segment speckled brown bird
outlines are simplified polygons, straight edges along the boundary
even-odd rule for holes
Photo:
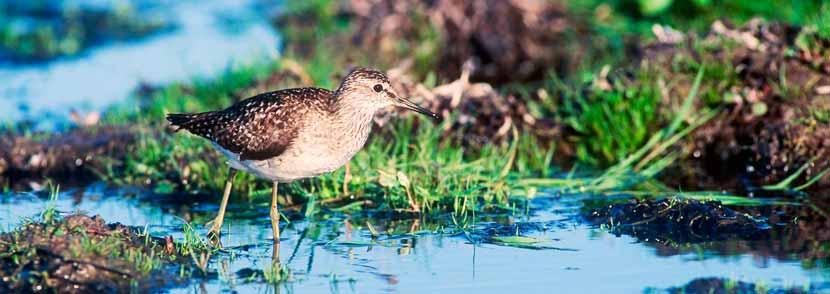
[[[176,130],[183,129],[209,140],[227,157],[230,168],[230,174],[226,182],[222,200],[217,217],[213,220],[209,235],[218,236],[221,229],[233,179],[237,170],[248,172],[273,182],[270,212],[274,241],[279,242],[279,214],[277,206],[277,184],[316,176],[335,170],[347,163],[364,145],[370,133],[373,117],[378,110],[394,105],[415,111],[433,118],[437,115],[396,94],[385,75],[376,69],[357,68],[349,73],[335,91],[318,88],[303,88],[287,89],[260,94],[241,101],[223,110],[189,114],[168,114],[167,119]]]

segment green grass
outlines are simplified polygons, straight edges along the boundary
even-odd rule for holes
[[[308,26],[295,25],[282,28],[282,32],[290,42],[304,43],[311,44],[316,43],[323,37],[330,35],[347,27],[348,23],[344,20],[337,17],[338,10],[337,1],[329,0],[312,0],[308,1],[292,1],[286,2],[284,15],[291,17],[296,16],[298,21],[314,24],[313,28]]]
[[[560,115],[565,123],[578,134],[571,138],[574,142],[577,158],[581,162],[597,166],[607,166],[617,162],[643,145],[651,133],[657,130],[662,123],[658,113],[660,94],[655,77],[643,71],[637,80],[642,81],[636,84],[613,84],[611,89],[598,89],[594,88],[590,91],[581,91],[584,86],[574,89],[555,78],[550,79],[547,88],[554,96],[561,97]]]
[[[606,64],[622,64],[626,62],[627,50],[655,38],[652,29],[655,24],[666,25],[682,33],[693,32],[699,35],[709,31],[712,23],[717,20],[725,20],[740,26],[756,16],[769,21],[779,21],[800,26],[808,26],[816,28],[824,36],[830,36],[830,23],[827,11],[830,10],[830,5],[820,0],[797,1],[785,0],[611,0],[590,0],[588,1],[565,1],[571,13],[584,22],[591,33],[590,39],[596,48],[589,48],[591,58],[580,62],[588,67]]]
[[[506,143],[469,146],[458,143],[457,135],[443,131],[456,118],[452,116],[439,125],[418,117],[407,117],[392,122],[379,132],[375,132],[362,150],[351,160],[349,176],[343,169],[315,178],[284,185],[281,193],[303,201],[306,217],[325,216],[335,212],[353,213],[369,209],[407,213],[416,210],[430,216],[448,212],[456,227],[465,232],[482,212],[527,213],[527,201],[543,189],[556,188],[565,193],[622,193],[633,196],[671,194],[681,198],[718,200],[728,205],[791,204],[708,192],[679,192],[666,187],[654,178],[687,151],[676,147],[684,137],[714,116],[726,99],[724,94],[740,82],[732,65],[708,60],[679,59],[668,70],[677,75],[667,77],[664,72],[642,69],[634,73],[634,83],[619,79],[608,88],[590,87],[596,72],[588,70],[569,79],[550,78],[541,84],[508,85],[501,91],[537,98],[528,104],[529,112],[538,117],[554,117],[576,132],[567,142],[543,142],[526,131],[514,130]],[[174,134],[166,130],[165,114],[175,112],[196,112],[224,108],[245,97],[251,85],[286,66],[282,60],[232,68],[219,77],[165,86],[107,112],[104,117],[104,124],[131,125],[138,138],[124,156],[100,159],[104,168],[95,171],[105,180],[116,185],[140,185],[168,194],[197,193],[219,195],[228,173],[224,160],[207,140],[183,132]],[[338,71],[341,56],[315,39],[343,28],[330,9],[332,1],[290,2],[288,11],[310,11],[317,18],[326,20],[317,33],[297,32],[292,37],[314,43],[314,53],[298,62],[318,87],[334,88],[338,81],[332,78]],[[144,274],[165,265],[158,248],[142,251],[123,249],[126,244],[116,238],[92,239],[82,239],[79,254],[86,252],[126,260]],[[675,20],[680,1],[673,1],[664,17],[622,13],[627,23],[623,33],[645,33],[649,23],[663,21],[687,27],[702,28],[723,11],[707,8],[691,11],[705,16],[693,23]],[[184,238],[177,245],[177,255],[189,257],[203,269],[211,253],[217,252],[187,223],[183,226]],[[266,204],[270,195],[270,184],[243,172],[235,178],[233,198]],[[415,52],[419,72],[427,73],[435,66],[434,51],[441,37],[425,26],[422,37],[436,43],[416,44],[400,43],[398,50]],[[590,172],[582,172],[576,168],[563,176],[554,166],[554,150],[558,144],[573,144],[579,164]],[[685,99],[669,99],[680,104],[664,108],[662,87],[674,87],[680,82],[671,78],[694,80]],[[539,247],[546,240],[518,235],[493,237],[493,241],[505,245],[529,248]],[[270,283],[278,283],[292,277],[284,266],[273,264],[262,269],[262,279]],[[805,188],[792,183],[804,169],[799,169],[792,177],[766,188],[770,190],[796,190]],[[775,17],[786,18],[805,13],[788,8],[781,11],[766,11]],[[41,216],[46,224],[59,222],[53,204]],[[743,7],[749,1],[735,1],[739,13],[769,8],[763,2],[756,7]],[[626,10],[624,1],[611,1],[611,8]],[[32,255],[31,251],[15,248],[12,252]],[[298,85],[287,82],[273,87],[282,88]],[[374,236],[378,234],[368,220],[366,225]],[[827,19],[820,17],[808,22],[820,24]],[[815,112],[814,116],[828,120],[824,112]],[[696,108],[698,100],[706,107]],[[829,171],[822,171],[815,179],[823,176]]]
[[[552,157],[550,149],[541,149],[540,145],[527,143],[529,135],[518,135],[511,144],[483,146],[473,154],[468,154],[468,148],[445,138],[439,126],[431,126],[427,121],[416,120],[421,125],[415,129],[416,118],[410,118],[392,125],[391,137],[374,136],[363,150],[352,160],[351,169],[352,176],[348,189],[359,198],[366,198],[375,202],[381,207],[396,210],[411,209],[410,198],[420,211],[450,211],[460,198],[473,197],[484,208],[495,208],[507,204],[515,180],[523,176],[540,175],[548,169]],[[343,195],[341,188],[345,177],[344,172],[340,171],[320,177],[304,187],[307,193],[314,193],[321,200],[338,198]]]
[[[543,176],[550,173],[554,149],[539,147],[553,145],[541,142],[529,135],[516,133],[511,142],[497,145],[486,145],[479,148],[463,146],[442,131],[442,126],[417,118],[410,117],[393,123],[386,129],[373,135],[365,147],[351,162],[351,179],[346,187],[356,199],[372,201],[370,206],[400,211],[416,207],[422,211],[443,211],[455,204],[455,198],[473,195],[482,202],[482,206],[495,206],[507,204],[513,179],[528,175]],[[172,112],[193,112],[224,108],[235,101],[234,95],[263,77],[282,68],[280,62],[258,66],[247,67],[231,71],[214,80],[197,81],[190,85],[174,84],[158,90],[146,97],[140,98],[137,106],[120,106],[105,116],[110,123],[133,124],[138,138],[124,157],[99,159],[105,168],[95,171],[103,178],[118,185],[138,185],[150,187],[161,193],[219,193],[227,176],[224,160],[208,141],[185,132],[175,133],[164,131],[164,114]],[[336,202],[344,210],[362,209],[360,205],[347,206],[335,200],[345,197],[343,189],[346,176],[344,170],[340,169],[334,173],[291,184],[284,192],[310,200],[309,209],[316,207],[334,208]],[[242,172],[236,179],[234,193],[252,201],[266,201],[271,185]],[[330,70],[318,68],[317,62],[306,63],[307,72],[326,71],[316,83],[332,84]],[[443,124],[451,124],[451,118]],[[357,202],[353,199],[345,204]]]
[[[543,176],[551,172],[552,149],[544,149],[529,135],[519,135],[511,144],[488,145],[468,155],[467,148],[445,138],[440,128],[427,121],[411,117],[391,125],[389,137],[376,133],[351,162],[351,179],[346,187],[356,198],[345,202],[352,203],[358,200],[370,200],[375,207],[394,210],[408,210],[410,196],[422,211],[444,211],[452,206],[456,198],[474,195],[486,206],[496,206],[507,203],[512,181],[523,176]],[[123,168],[113,167],[104,176],[119,185],[136,184],[149,186],[161,192],[219,193],[227,175],[223,160],[206,140],[186,133],[174,134],[156,132],[142,136],[125,159]],[[337,171],[309,180],[294,183],[284,190],[292,195],[309,198],[309,210],[316,206],[315,201],[328,202],[344,197],[343,186],[346,176],[343,168]],[[246,196],[251,201],[265,201],[270,192],[270,184],[243,173],[236,177],[234,194]],[[362,209],[359,205],[350,209]]]
[[[552,163],[557,142],[543,142],[528,133],[516,130],[506,143],[478,146],[464,146],[442,129],[454,119],[452,115],[440,126],[417,117],[409,117],[394,121],[380,132],[375,132],[364,148],[351,162],[351,177],[347,184],[344,169],[312,179],[291,183],[280,191],[305,203],[307,217],[330,210],[352,212],[369,208],[395,211],[454,212],[461,218],[466,211],[514,210],[514,200],[532,197],[541,186],[604,191],[642,185],[661,186],[652,178],[683,153],[671,147],[712,115],[706,111],[691,116],[692,100],[696,99],[703,74],[701,69],[693,91],[671,121],[661,118],[657,112],[659,95],[651,72],[643,73],[640,79],[648,81],[627,88],[622,84],[586,97],[559,81],[544,89],[565,102],[556,113],[582,134],[575,138],[582,159],[589,164],[611,166],[607,171],[580,178],[549,178],[555,171]],[[115,184],[148,186],[161,193],[198,193],[219,195],[227,175],[224,160],[206,140],[189,134],[163,131],[165,113],[185,111],[189,112],[223,108],[233,103],[236,94],[256,80],[282,68],[280,62],[228,72],[215,81],[199,81],[191,85],[173,85],[160,89],[143,100],[135,113],[121,111],[107,117],[115,120],[135,122],[139,138],[124,158],[111,158],[98,174]],[[243,172],[235,181],[233,195],[251,202],[267,203],[271,185]],[[557,101],[541,99],[531,111],[552,113]],[[329,74],[320,76],[329,83],[335,83]],[[304,67],[316,67],[316,63],[306,63]]]
[[[673,150],[672,147],[689,133],[713,117],[716,112],[708,110],[698,110],[694,108],[705,72],[702,67],[698,72],[690,92],[674,115],[671,121],[658,131],[653,133],[644,144],[621,158],[615,163],[597,175],[593,174],[586,176],[574,176],[573,173],[564,178],[532,179],[524,179],[520,182],[526,185],[539,185],[549,187],[557,187],[566,193],[603,193],[624,190],[634,187],[655,192],[665,192],[667,188],[654,180],[655,176],[668,166],[684,152],[680,150]]]
[[[28,283],[40,284],[46,287],[55,287],[56,280],[49,275],[56,268],[74,265],[83,268],[90,267],[96,270],[89,275],[95,279],[113,279],[111,284],[118,284],[120,288],[127,285],[121,280],[126,280],[130,287],[135,287],[138,282],[164,270],[176,263],[177,255],[167,253],[161,242],[154,240],[145,232],[132,232],[119,230],[101,231],[94,225],[91,229],[83,225],[74,225],[57,215],[52,203],[41,213],[41,219],[26,222],[14,231],[0,235],[0,261],[5,267],[2,273],[4,277],[12,277],[7,282],[9,286],[19,287]],[[52,195],[53,202],[58,190],[53,190]]]
[[[701,33],[707,31],[713,21],[725,18],[734,23],[742,24],[757,16],[770,21],[781,21],[797,25],[804,25],[825,24],[821,26],[826,28],[826,14],[822,15],[822,11],[827,11],[828,5],[819,0],[795,1],[785,0],[623,0],[593,0],[589,1],[569,1],[572,10],[593,14],[590,20],[594,28],[606,35],[618,35],[610,37],[617,38],[626,35],[639,35],[651,38],[651,29],[653,24],[663,24],[668,25],[680,31],[687,31],[691,30]]]
[[[263,268],[262,273],[264,279],[266,283],[273,284],[278,284],[282,282],[287,281],[291,278],[291,273],[290,269],[286,266],[279,263],[271,263],[271,264]]]
[[[538,117],[554,117],[575,131],[565,142],[543,142],[526,132],[518,130],[507,143],[481,146],[464,146],[452,139],[456,134],[443,133],[443,126],[412,118],[392,122],[386,129],[373,135],[365,147],[351,162],[351,178],[347,184],[344,170],[288,185],[283,191],[306,202],[307,215],[326,209],[353,211],[369,207],[401,211],[416,209],[422,211],[458,211],[460,205],[467,209],[509,209],[511,196],[530,197],[540,184],[594,190],[624,189],[640,185],[664,188],[652,178],[686,152],[673,147],[683,137],[708,119],[724,101],[724,93],[739,82],[733,68],[718,62],[683,59],[674,62],[670,70],[676,76],[666,77],[663,71],[639,69],[629,81],[622,77],[604,88],[590,87],[596,72],[588,70],[564,80],[552,77],[540,84],[507,85],[501,91],[535,98],[528,105],[529,112]],[[161,193],[199,193],[218,194],[227,175],[223,159],[206,140],[188,134],[165,132],[165,113],[197,112],[224,108],[250,95],[246,91],[252,84],[288,67],[284,60],[232,68],[219,77],[165,86],[107,112],[103,123],[131,125],[138,135],[137,140],[124,157],[100,159],[104,168],[96,171],[101,177],[115,184],[148,186]],[[313,35],[297,35],[295,42],[307,42],[315,49],[307,56],[302,56],[295,62],[318,86],[333,88],[339,82],[334,79],[345,53],[330,49],[322,38],[346,31],[350,24],[337,16],[331,0],[288,4],[287,13],[312,16],[322,22]],[[581,166],[609,169],[588,175],[575,173],[568,177],[551,179],[554,146],[572,143]],[[683,105],[664,105],[663,87],[675,87],[678,79],[690,79],[701,72],[690,96],[708,105],[693,116],[689,97]],[[253,201],[266,201],[270,185],[244,173],[236,178],[234,195]],[[421,52],[425,61],[434,60],[432,50],[440,45],[440,36],[423,23],[423,37],[436,44],[400,44],[401,50]],[[655,17],[624,14],[628,18],[654,21]],[[286,81],[268,90],[301,85]],[[626,3],[611,1],[611,7],[625,7]],[[723,11],[696,11],[714,16]],[[435,84],[434,78],[426,78],[428,84]],[[286,34],[304,34],[309,32],[295,31]],[[628,27],[623,32],[637,31]]]
[[[820,180],[830,172],[830,168],[821,171],[807,178],[805,182],[795,187],[795,182],[815,161],[818,157],[814,157],[796,170],[787,177],[776,184],[763,186],[762,189],[770,191],[786,191],[799,192],[808,188]]]

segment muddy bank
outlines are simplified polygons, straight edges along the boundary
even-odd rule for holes
[[[454,81],[431,88],[417,81],[413,76],[406,74],[408,63],[389,70],[388,74],[393,85],[401,95],[413,98],[417,103],[438,114],[445,120],[451,120],[452,124],[445,125],[444,131],[447,137],[459,141],[465,146],[473,147],[502,142],[511,137],[512,128],[531,134],[540,139],[541,144],[545,145],[560,134],[560,127],[552,117],[545,117],[531,112],[527,104],[518,95],[501,93],[490,84],[470,82],[472,65],[468,63],[460,77]],[[376,121],[381,127],[400,115],[411,115],[411,113],[397,109],[377,116]]]
[[[759,262],[764,263],[769,259],[782,260],[798,260],[806,267],[813,267],[824,263],[826,259],[830,257],[830,251],[827,246],[830,241],[830,221],[827,214],[828,205],[826,200],[810,200],[805,205],[797,206],[779,206],[779,205],[739,208],[746,214],[765,221],[770,228],[765,238],[757,239],[734,239],[723,242],[714,242],[698,244],[683,244],[650,242],[648,246],[653,246],[659,256],[670,256],[688,254],[697,252],[702,249],[722,255],[751,254],[756,257]]]
[[[387,70],[386,73],[398,94],[410,98],[418,104],[440,115],[445,120],[451,119],[453,123],[445,127],[444,131],[447,137],[472,147],[493,143],[500,143],[511,137],[511,128],[534,134],[543,145],[560,135],[560,127],[553,118],[533,113],[523,99],[516,94],[502,93],[491,84],[471,81],[470,77],[474,67],[471,63],[465,64],[463,72],[452,81],[434,86],[426,85],[412,74],[413,62],[407,61]],[[256,80],[250,85],[235,91],[232,95],[236,102],[259,93],[287,88],[308,86],[314,83],[306,69],[294,59],[286,58],[280,62],[281,68],[264,77]],[[374,117],[377,127],[375,131],[383,133],[386,126],[402,116],[414,115],[412,112],[392,107]],[[337,82],[348,73],[351,68],[347,68],[335,74],[334,78]]]
[[[495,84],[539,80],[552,70],[560,72],[572,71],[580,64],[586,52],[587,42],[576,37],[585,35],[588,30],[586,23],[569,13],[565,5],[555,1],[480,1],[476,2],[442,1],[379,1],[349,0],[327,8],[330,14],[326,18],[312,10],[275,16],[275,22],[279,28],[292,27],[287,35],[289,50],[306,57],[315,49],[314,42],[319,42],[320,33],[295,28],[311,25],[327,28],[334,27],[336,23],[348,22],[351,30],[334,36],[339,47],[345,44],[370,56],[374,64],[392,66],[403,60],[414,61],[413,72],[422,78],[428,73],[436,73],[440,81],[452,81],[461,75],[465,63],[469,62],[476,65],[470,75],[470,81]],[[338,32],[336,28],[329,28],[320,31]]]
[[[806,201],[804,205],[771,205],[740,207],[727,207],[718,202],[704,202],[693,200],[665,200],[632,200],[622,203],[608,203],[604,201],[587,202],[581,216],[594,225],[605,225],[613,233],[633,236],[648,246],[653,247],[657,256],[670,256],[695,254],[703,250],[722,256],[750,254],[760,263],[764,264],[771,260],[788,261],[798,261],[807,269],[823,264],[830,255],[827,245],[830,240],[830,220],[827,213],[829,205],[826,200],[814,199]]]
[[[379,1],[351,0],[341,9],[352,18],[355,28],[352,34],[352,41],[364,48],[374,48],[383,56],[421,59],[416,61],[432,65],[427,70],[436,72],[441,79],[452,80],[461,74],[464,63],[473,62],[475,70],[470,73],[470,80],[501,84],[507,82],[538,80],[552,70],[572,69],[579,63],[584,50],[574,50],[579,44],[573,36],[578,34],[582,24],[569,14],[564,4],[553,1],[477,1],[473,2],[455,1]]]
[[[698,242],[736,238],[741,239],[758,239],[767,237],[770,226],[763,221],[750,215],[733,210],[716,201],[701,201],[669,198],[658,200],[641,200],[633,199],[623,203],[605,205],[585,211],[583,215],[591,224],[608,226],[613,233],[633,235],[640,240],[659,243],[677,243]]]
[[[470,146],[505,141],[513,127],[536,134],[545,145],[557,138],[561,130],[548,108],[528,105],[526,99],[549,100],[554,98],[535,95],[519,95],[517,91],[502,91],[501,86],[510,83],[537,82],[546,79],[551,72],[573,72],[581,64],[591,45],[585,37],[589,28],[568,11],[563,3],[548,1],[488,1],[472,3],[448,1],[373,1],[353,0],[335,3],[323,8],[290,10],[274,17],[275,26],[286,35],[286,53],[309,61],[324,55],[338,67],[347,68],[356,65],[370,65],[386,69],[396,89],[446,118],[458,115],[453,124],[445,129],[448,136]],[[376,120],[382,127],[391,119],[387,112]],[[319,52],[326,47],[342,48],[336,52]],[[332,77],[337,80],[349,70],[343,70]],[[431,74],[436,79],[424,81]]]
[[[0,277],[0,289],[11,292],[37,292],[51,289],[63,293],[75,293],[143,291],[176,285],[178,271],[173,268],[177,250],[171,239],[165,240],[139,234],[136,230],[119,224],[107,224],[99,217],[92,217],[81,215],[72,215],[60,220],[48,220],[42,223],[28,223],[14,231],[0,235]]]
[[[740,27],[719,21],[712,24],[710,32],[701,36],[685,34],[666,28],[657,28],[657,41],[642,48],[643,67],[659,71],[667,82],[674,85],[665,88],[663,107],[670,108],[689,92],[695,74],[701,65],[707,70],[700,93],[698,109],[719,109],[720,114],[691,134],[685,145],[691,156],[686,158],[664,177],[666,181],[688,187],[720,189],[735,189],[749,193],[765,185],[777,184],[804,166],[805,170],[789,188],[794,188],[810,181],[814,177],[830,167],[830,125],[827,115],[830,111],[830,61],[830,40],[823,38],[811,27],[802,28],[780,23],[769,23],[756,19]],[[818,188],[830,184],[830,177],[823,177],[812,186]]]
[[[692,190],[733,190],[742,194],[761,195],[760,187],[780,182],[803,166],[804,170],[789,189],[804,184],[830,166],[826,159],[829,134],[827,112],[830,81],[822,55],[827,42],[808,30],[781,25],[753,22],[737,30],[722,23],[703,36],[683,34],[666,28],[655,30],[657,41],[640,49],[641,62],[625,71],[648,70],[660,73],[658,111],[664,116],[675,115],[681,98],[687,95],[700,63],[708,67],[697,110],[720,110],[719,114],[690,135],[681,147],[686,155],[661,177],[669,186]],[[573,163],[579,152],[577,144],[612,145],[568,127],[568,121],[579,115],[580,109],[564,111],[567,100],[532,84],[522,84],[522,91],[501,85],[498,77],[486,77],[487,67],[508,67],[498,62],[488,65],[466,55],[458,60],[457,72],[444,74],[441,79],[428,81],[418,76],[419,61],[411,59],[386,68],[397,91],[453,122],[444,126],[445,137],[471,147],[510,141],[513,129],[532,135],[543,148],[556,144],[555,156],[563,166]],[[62,151],[60,142],[8,139],[0,144],[0,174],[4,177],[46,176],[58,179],[74,172],[88,171],[73,164],[87,165],[87,153],[110,153],[114,159],[125,158],[123,144],[108,145],[91,144],[98,138],[87,135],[79,141],[77,150]],[[429,3],[391,2],[369,7],[354,0],[337,12],[349,16],[355,30],[346,34],[362,35],[360,42],[379,48],[383,38],[375,35],[382,27],[378,22],[393,23],[408,15],[401,7],[418,7],[425,17],[451,20],[454,15],[496,12],[441,2]],[[240,100],[260,92],[313,84],[314,80],[306,64],[286,59],[280,69],[229,94],[232,100]],[[534,5],[509,1],[495,5],[510,13],[500,13],[498,17],[514,17],[527,12],[539,21],[506,28],[531,35],[542,34],[533,30],[550,30],[541,19],[557,24],[566,12],[557,10],[556,4]],[[189,158],[176,158],[177,166],[152,166],[161,176],[157,178],[176,185],[194,180],[186,167]],[[439,42],[452,45],[446,49],[476,45],[487,34],[475,30],[499,32],[496,28],[466,25],[453,39]],[[380,132],[399,112],[391,111],[376,117]],[[599,74],[592,87],[626,82],[611,80],[615,75]],[[666,120],[655,119],[644,121],[655,125],[641,132],[647,134],[660,129]],[[227,96],[206,98],[204,104],[227,104]],[[349,52],[332,58],[335,65],[348,61]],[[531,67],[557,68],[557,64],[545,61]],[[503,42],[536,42],[532,37],[512,39]],[[373,49],[350,49],[345,51],[371,54]],[[602,132],[610,137],[622,135],[603,128]],[[830,181],[825,177],[812,186],[819,187]],[[405,29],[399,37],[392,33],[389,38],[408,38]],[[430,65],[430,69],[456,68],[443,65]],[[149,100],[144,107],[153,108],[156,101]],[[551,44],[543,42],[528,48],[544,47]],[[423,25],[397,23],[415,28]],[[634,151],[643,144],[631,144]],[[576,92],[592,90],[580,87]],[[183,86],[183,93],[193,90]],[[349,70],[345,65],[340,76]]]
[[[7,184],[13,186],[24,184],[21,180],[47,178],[59,180],[82,181],[94,178],[93,169],[101,169],[98,159],[105,156],[122,157],[128,145],[134,141],[134,134],[129,128],[117,126],[102,126],[100,127],[77,128],[64,133],[38,133],[30,135],[22,135],[10,132],[0,135],[0,178]]]
[[[702,66],[707,69],[697,106],[699,110],[718,110],[719,114],[690,135],[681,147],[688,154],[662,177],[670,185],[692,190],[711,189],[758,195],[765,194],[761,187],[778,183],[800,168],[806,168],[789,188],[797,188],[828,168],[830,85],[830,40],[822,38],[816,29],[754,20],[740,27],[719,21],[712,24],[710,32],[700,34],[679,32],[667,27],[654,26],[655,41],[625,51],[632,58],[621,64],[621,69],[598,74],[590,89],[571,89],[577,92],[602,90],[638,77],[637,72],[652,72],[660,82],[656,88],[658,114],[647,123],[655,124],[645,132],[654,132],[673,117],[690,90],[697,70]],[[395,67],[389,75],[413,77],[398,79],[397,86],[445,116],[456,111],[461,119],[451,129],[465,134],[451,134],[472,145],[501,140],[512,125],[541,135],[542,141],[557,141],[557,159],[566,165],[572,163],[582,144],[602,146],[567,126],[574,113],[561,112],[569,102],[538,91],[517,95],[520,91],[502,87],[507,82],[526,82],[549,79],[544,73],[555,72],[568,76],[576,72],[571,67],[577,64],[585,65],[585,55],[602,55],[593,51],[604,46],[602,39],[563,5],[553,2],[501,1],[494,3],[475,3],[392,1],[371,2],[355,0],[342,3],[332,9],[337,21],[350,23],[349,29],[331,34],[338,44],[349,44],[349,51],[365,52],[375,63]],[[285,25],[314,21],[313,15],[280,15],[278,23]],[[427,72],[436,72],[440,81],[434,90],[412,81],[423,80]],[[313,46],[301,45],[316,40],[298,38],[300,52],[314,52]],[[345,52],[345,63],[366,59]],[[587,44],[573,35],[597,37],[594,43]],[[810,185],[816,189],[830,182],[826,177]],[[591,152],[614,152],[619,150],[600,150]]]

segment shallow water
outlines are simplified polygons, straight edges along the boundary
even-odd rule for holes
[[[66,118],[71,108],[82,112],[99,111],[114,103],[126,99],[142,82],[154,85],[190,80],[199,77],[212,77],[234,65],[251,63],[260,58],[272,59],[278,53],[279,36],[255,6],[254,0],[215,1],[182,1],[144,0],[156,4],[173,17],[172,22],[177,26],[175,30],[137,41],[111,44],[91,49],[76,57],[64,58],[43,64],[17,65],[0,63],[0,109],[4,109],[0,123],[25,119],[35,119],[39,124],[43,124],[44,113],[55,119],[52,123],[57,123]],[[39,125],[41,129],[51,125]]]
[[[207,278],[194,278],[189,285],[170,291],[183,293],[226,290],[245,292],[344,292],[348,293],[407,292],[434,293],[473,290],[491,292],[519,291],[524,292],[580,292],[588,288],[593,292],[635,292],[681,286],[695,279],[717,277],[761,284],[768,288],[779,287],[811,288],[816,291],[830,291],[830,271],[823,265],[808,268],[793,254],[778,258],[751,251],[752,241],[722,241],[699,244],[692,250],[669,250],[625,236],[617,236],[579,221],[580,197],[559,198],[546,196],[531,201],[531,215],[492,218],[495,222],[480,221],[464,234],[445,221],[437,223],[426,223],[422,220],[391,220],[341,216],[321,221],[293,221],[283,227],[280,250],[280,260],[290,273],[288,281],[275,286],[251,277],[271,266],[272,247],[266,203],[232,203],[226,223],[229,229],[221,238],[226,251],[210,258]],[[82,190],[62,192],[55,203],[61,212],[83,211],[100,215],[107,221],[145,227],[154,235],[182,239],[182,225],[186,218],[200,224],[213,216],[216,205],[210,201],[182,199],[189,196],[161,196],[136,191],[110,190],[100,184]],[[49,202],[44,193],[4,194],[0,200],[0,229],[10,230],[24,217],[36,217]],[[543,249],[533,249],[494,244],[490,238],[494,234],[510,236],[517,233],[543,240],[535,246]],[[368,221],[381,233],[374,239],[365,225]],[[726,253],[721,247],[734,248]],[[197,225],[202,235],[206,231]]]

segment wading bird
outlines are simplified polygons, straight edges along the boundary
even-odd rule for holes
[[[364,145],[369,135],[375,113],[388,106],[398,106],[438,119],[437,115],[396,94],[385,75],[376,69],[357,68],[350,72],[335,91],[312,87],[288,89],[260,94],[241,101],[223,110],[188,114],[168,114],[167,119],[176,130],[183,129],[210,140],[216,148],[227,157],[230,170],[217,216],[212,222],[209,236],[218,237],[221,229],[233,179],[237,171],[247,172],[273,182],[270,213],[274,241],[279,242],[279,215],[277,199],[278,183],[287,183],[300,179],[314,177],[337,169],[347,163]]]

